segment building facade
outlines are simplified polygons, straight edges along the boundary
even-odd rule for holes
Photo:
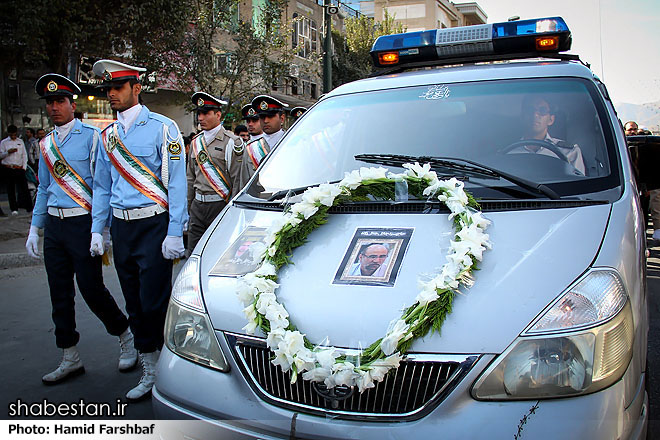
[[[371,0],[360,2],[361,13],[373,17],[377,22],[385,19],[385,13],[394,18],[395,23],[403,25],[404,29],[408,32],[464,26],[480,24],[485,24],[487,20],[487,15],[476,2],[462,3],[456,3],[446,0]]]

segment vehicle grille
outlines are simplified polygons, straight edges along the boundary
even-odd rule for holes
[[[332,414],[344,418],[395,417],[417,418],[423,416],[442,400],[460,381],[479,357],[462,355],[458,356],[409,354],[396,370],[390,372],[382,382],[376,383],[376,387],[361,393],[346,387],[340,387],[328,392],[322,384],[314,384],[299,377],[295,384],[290,383],[291,376],[289,372],[284,373],[279,366],[275,366],[270,362],[273,356],[263,339],[227,334],[229,342],[238,358],[243,372],[254,389],[265,399],[276,405],[288,407],[294,406],[299,410],[312,413]],[[321,394],[314,390],[320,388]]]

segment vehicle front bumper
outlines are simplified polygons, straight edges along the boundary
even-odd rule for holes
[[[520,438],[642,439],[646,437],[648,400],[642,379],[630,404],[625,408],[625,380],[633,380],[634,375],[629,371],[614,385],[597,393],[579,397],[533,401],[486,402],[474,400],[470,394],[470,387],[494,356],[483,356],[453,392],[423,418],[410,421],[359,421],[309,415],[269,404],[259,397],[246,382],[230,356],[231,371],[223,373],[191,363],[164,348],[158,367],[158,381],[153,390],[153,406],[156,417],[162,419],[188,419],[197,421],[180,423],[180,432],[168,432],[167,439],[191,438],[256,439],[309,438],[332,439],[407,439],[411,437],[474,438],[511,438],[520,432]]]

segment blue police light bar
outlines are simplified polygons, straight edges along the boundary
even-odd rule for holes
[[[544,18],[431,30],[381,36],[375,41],[371,51],[372,58],[376,67],[387,67],[414,63],[461,59],[461,60],[482,59],[490,55],[509,55],[513,58],[518,55],[537,56],[569,50],[571,45],[571,33],[562,17]]]

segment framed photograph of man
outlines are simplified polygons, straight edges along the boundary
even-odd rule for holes
[[[394,286],[402,262],[410,241],[414,228],[368,227],[370,228],[357,228],[355,232],[333,280],[333,284],[364,285],[371,286],[390,287]]]
[[[249,226],[245,229],[222,255],[209,273],[210,276],[220,276],[237,277],[256,270],[258,265],[253,257],[253,250],[250,245],[259,242],[263,242],[266,234],[266,228],[261,228]]]

